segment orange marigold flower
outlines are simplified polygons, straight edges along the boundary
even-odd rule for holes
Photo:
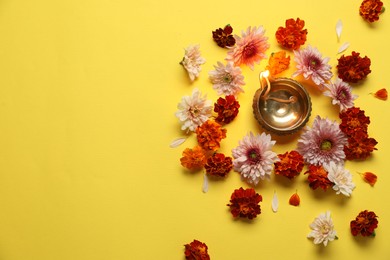
[[[382,100],[386,101],[388,97],[388,93],[386,89],[384,88],[383,88],[379,90],[374,93],[373,92],[374,97],[375,97]]]
[[[356,83],[361,80],[365,79],[370,72],[371,74],[370,66],[372,61],[366,56],[362,58],[358,52],[353,51],[351,55],[347,56],[343,55],[338,59],[338,63],[337,67],[338,73],[339,78],[345,82],[352,83]]]
[[[206,163],[205,165],[206,173],[211,176],[216,177],[225,177],[231,170],[233,166],[231,157],[226,157],[224,154],[220,153],[215,153],[214,155],[208,158]]]
[[[363,1],[360,6],[359,10],[359,14],[363,17],[363,19],[371,23],[376,21],[379,20],[379,16],[383,11],[383,2],[382,2],[379,0],[363,0]]]
[[[374,150],[378,149],[374,147],[378,142],[373,138],[368,137],[367,133],[363,131],[357,131],[359,132],[354,132],[354,134],[353,135],[348,137],[348,145],[344,146],[344,151],[347,160],[363,160],[369,157]]]
[[[262,200],[262,196],[257,193],[253,188],[244,189],[241,187],[240,189],[236,189],[231,195],[230,204],[226,204],[228,205],[234,218],[238,217],[252,219],[261,213],[261,209],[259,204]]]
[[[356,132],[367,132],[368,128],[368,126],[370,123],[370,118],[366,116],[365,115],[365,111],[357,107],[351,107],[339,113],[339,117],[341,120],[340,126],[339,126],[341,131],[343,132],[348,136],[352,136]]]
[[[229,95],[224,98],[219,98],[215,104],[214,105],[214,111],[218,113],[218,115],[216,119],[215,119],[217,123],[223,124],[227,124],[231,122],[237,115],[239,111],[239,107],[240,107],[239,103],[233,95]]]
[[[353,236],[357,236],[359,233],[363,236],[375,236],[375,229],[377,228],[378,224],[377,215],[372,211],[365,210],[360,212],[356,219],[350,222],[350,224],[351,232]]]
[[[364,181],[365,181],[371,185],[372,186],[374,186],[377,181],[377,177],[374,173],[370,172],[363,172],[365,173],[361,173],[361,175]]]
[[[205,164],[207,159],[205,151],[199,146],[195,146],[193,149],[189,148],[187,148],[183,151],[182,156],[183,156],[180,160],[182,166],[190,170],[198,170],[204,167]]]
[[[225,47],[229,47],[234,46],[236,41],[235,40],[234,36],[232,35],[233,29],[230,25],[227,25],[223,28],[225,29],[219,28],[214,31],[212,31],[212,35],[214,40],[217,44],[219,46],[223,48]]]
[[[300,198],[298,194],[296,193],[298,192],[295,193],[291,196],[289,200],[289,204],[293,206],[299,206],[300,204]]]
[[[210,260],[210,257],[208,253],[208,248],[206,244],[197,240],[195,240],[189,244],[186,244],[185,247],[185,256],[187,260]]]
[[[309,169],[305,173],[305,174],[309,174],[308,179],[310,188],[314,190],[320,187],[321,188],[322,188],[325,192],[328,188],[333,186],[333,184],[327,177],[328,173],[327,172],[323,167],[324,166],[309,165]]]
[[[278,51],[280,52],[272,53],[269,59],[269,63],[266,68],[267,71],[268,69],[272,77],[284,71],[289,67],[290,61],[290,56],[287,56],[286,58],[286,52],[284,51]]]
[[[290,179],[292,179],[297,176],[299,175],[302,170],[304,165],[304,161],[303,157],[299,152],[295,151],[290,151],[292,152],[287,152],[283,154],[279,154],[278,156],[280,160],[279,162],[274,163],[275,167],[274,166],[274,171],[276,175],[282,175]]]
[[[286,20],[285,25],[285,27],[279,27],[277,30],[275,35],[278,43],[280,44],[285,48],[291,50],[297,50],[300,46],[304,44],[306,40],[307,30],[308,29],[303,29],[303,28],[305,24],[304,20],[299,19],[295,20],[291,18],[291,19]]]
[[[210,120],[208,120],[196,129],[197,139],[199,144],[203,149],[208,150],[215,151],[219,149],[221,140],[226,137],[226,129],[223,129],[220,124]]]

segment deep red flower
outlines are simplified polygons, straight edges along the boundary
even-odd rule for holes
[[[206,154],[206,152],[199,146],[197,146],[192,149],[191,148],[187,148],[183,151],[182,156],[180,160],[182,166],[190,170],[198,170],[202,168],[205,164],[207,159]]]
[[[185,256],[187,260],[210,260],[210,257],[208,253],[208,248],[206,244],[197,240],[195,240],[189,244],[186,244],[185,247]]]
[[[290,179],[292,179],[297,176],[299,175],[303,168],[304,164],[304,160],[302,155],[298,152],[294,150],[294,151],[283,153],[285,154],[278,154],[280,161],[275,163],[274,172],[278,175],[282,175]]]
[[[386,101],[388,97],[388,93],[386,89],[384,88],[383,88],[379,90],[374,93],[373,92],[374,97],[375,97],[382,100]]]
[[[286,20],[285,25],[285,27],[279,27],[276,32],[275,37],[276,35],[277,42],[285,48],[291,50],[297,50],[300,46],[304,44],[306,40],[307,30],[308,29],[303,29],[303,28],[305,24],[304,20],[299,19],[295,20],[291,18],[291,19]]]
[[[348,136],[352,136],[356,132],[367,132],[368,126],[370,123],[370,118],[366,116],[364,111],[357,107],[352,107],[347,109],[340,112],[339,117],[341,120],[340,126],[340,130],[346,134]]]
[[[230,204],[226,204],[228,205],[234,218],[238,217],[252,219],[261,213],[261,209],[259,204],[262,200],[262,196],[257,193],[253,188],[244,189],[241,187],[240,189],[236,189],[231,195]]]
[[[224,154],[220,153],[215,153],[215,154],[207,159],[207,161],[205,165],[206,173],[211,176],[216,177],[225,177],[231,170],[233,166],[231,157],[226,157]]]
[[[224,98],[220,97],[214,105],[214,111],[218,113],[218,115],[216,119],[215,119],[217,123],[223,124],[227,124],[231,122],[237,115],[239,111],[239,107],[240,107],[239,103],[233,95],[229,95]]]
[[[309,174],[308,179],[310,188],[314,190],[320,187],[321,188],[325,191],[329,188],[333,186],[333,184],[327,177],[328,173],[327,172],[323,167],[323,166],[310,165],[308,166],[309,170],[305,172],[305,174]]]
[[[229,25],[227,25],[223,28],[225,29],[219,28],[212,32],[212,35],[214,40],[217,44],[219,46],[223,48],[226,47],[230,47],[235,45],[235,39],[232,34],[233,30],[233,28]]]
[[[300,204],[300,198],[298,194],[296,193],[295,193],[290,197],[289,202],[289,204],[293,206],[299,206]]]
[[[219,149],[221,140],[225,138],[226,136],[226,129],[223,129],[220,124],[210,120],[208,120],[196,129],[197,139],[199,144],[203,149],[208,150],[215,151]]]
[[[357,236],[359,233],[363,236],[375,236],[375,229],[377,228],[378,224],[377,216],[374,212],[366,210],[360,212],[356,219],[350,222],[350,224],[351,232],[353,236]]]
[[[339,78],[345,82],[352,83],[356,83],[361,80],[365,79],[369,73],[371,73],[370,67],[371,61],[366,55],[364,58],[360,57],[360,53],[353,51],[351,55],[347,56],[343,55],[338,59],[338,63],[337,67],[338,73]]]
[[[373,151],[378,149],[375,147],[378,142],[373,138],[368,137],[367,133],[363,131],[357,131],[359,132],[354,132],[353,135],[349,136],[348,139],[348,145],[344,146],[344,151],[347,160],[363,160],[370,156]]]
[[[383,2],[382,2],[379,0],[363,0],[359,9],[359,13],[363,18],[365,20],[369,22],[374,22],[378,20],[379,20],[379,16],[383,10]]]

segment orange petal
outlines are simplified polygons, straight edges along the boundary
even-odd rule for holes
[[[374,186],[377,180],[377,176],[374,173],[370,172],[364,172],[362,175],[363,179],[372,186]]]
[[[383,100],[387,100],[388,94],[386,89],[384,88],[381,89],[374,93],[374,96],[379,99]]]
[[[298,194],[296,193],[295,193],[290,197],[289,202],[289,204],[293,206],[299,206],[300,204],[300,198]]]

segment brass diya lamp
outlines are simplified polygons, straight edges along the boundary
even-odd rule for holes
[[[257,90],[254,96],[253,103],[253,112],[256,119],[262,127],[272,133],[279,135],[291,134],[302,128],[307,122],[311,113],[311,100],[309,95],[305,88],[298,82],[292,79],[286,78],[276,78],[270,82],[268,78],[269,72],[265,71],[260,73],[260,89]],[[265,78],[266,84],[262,83]]]

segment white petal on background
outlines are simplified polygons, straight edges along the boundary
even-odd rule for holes
[[[341,19],[339,19],[336,25],[336,32],[338,40],[340,40],[341,34],[343,27],[343,25]]]
[[[209,188],[209,182],[207,174],[205,172],[204,177],[202,191],[205,193],[207,193]]]
[[[346,42],[342,44],[339,49],[337,54],[339,54],[345,51],[350,45],[350,43],[348,42]]]
[[[174,148],[179,146],[186,141],[187,138],[185,137],[181,138],[178,138],[173,140],[170,145],[171,148]]]
[[[275,190],[272,202],[272,208],[273,212],[277,212],[278,210],[279,203],[278,198],[276,191]]]

